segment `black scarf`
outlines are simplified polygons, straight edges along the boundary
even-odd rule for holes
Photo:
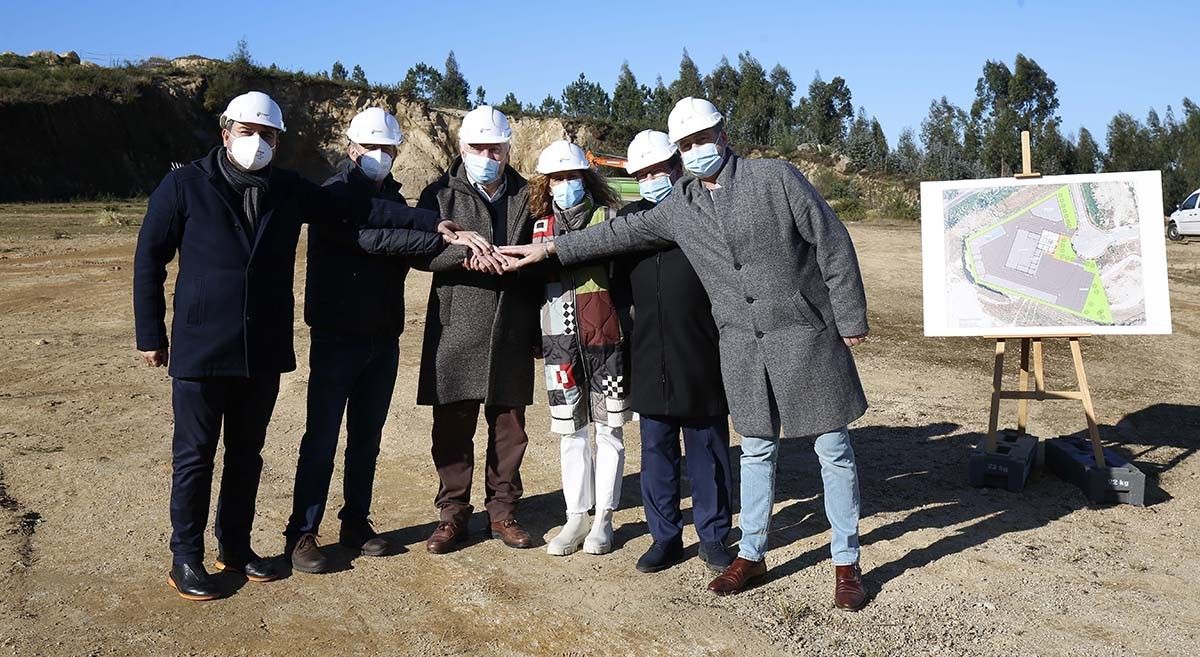
[[[227,149],[222,148],[218,156],[219,167],[223,176],[237,194],[242,196],[244,213],[252,231],[251,236],[257,231],[258,225],[261,195],[268,191],[268,175],[269,169],[263,169],[255,172],[245,171],[233,164],[229,159]]]

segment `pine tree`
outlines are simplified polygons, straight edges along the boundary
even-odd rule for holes
[[[501,103],[495,106],[496,109],[507,115],[515,114],[523,111],[522,105],[518,100],[513,92],[508,92]]]
[[[347,70],[343,64],[339,61],[335,61],[330,70],[330,78],[336,81],[343,81],[347,80],[348,74]]]
[[[1099,147],[1089,131],[1085,128],[1081,128],[1076,141],[1074,161],[1072,167],[1072,172],[1078,174],[1097,173],[1101,157]]]
[[[657,77],[655,86],[650,95],[646,110],[646,120],[656,126],[665,126],[670,112],[673,106],[669,89],[664,85],[661,75]]]
[[[436,106],[466,109],[470,107],[469,97],[470,93],[470,86],[460,70],[454,52],[450,51],[446,60],[444,70],[441,79],[434,92],[432,102]]]
[[[563,106],[559,100],[548,94],[541,103],[535,112],[547,116],[561,116],[563,113]]]
[[[399,93],[403,96],[412,100],[419,100],[427,103],[433,101],[435,92],[440,88],[442,81],[442,75],[438,70],[422,62],[419,62],[408,70],[406,76],[400,85]]]
[[[769,81],[772,88],[772,108],[768,142],[784,153],[789,152],[795,148],[796,142],[794,127],[795,117],[793,102],[796,86],[792,79],[789,71],[780,64],[776,64],[770,72]]]
[[[851,92],[843,77],[834,77],[828,84],[822,80],[818,71],[809,87],[807,97],[798,104],[797,113],[802,135],[807,141],[842,149],[845,143],[847,130],[854,117],[854,111]]]
[[[647,91],[645,87],[638,84],[626,61],[622,63],[612,97],[611,117],[616,121],[625,122],[641,122],[646,118]]]
[[[480,85],[475,89],[474,106],[477,107],[486,105],[486,90]]]
[[[361,87],[367,87],[369,83],[364,71],[360,65],[356,64],[353,68],[352,72],[350,76],[350,81],[354,84]]]
[[[736,69],[732,67],[726,57],[722,57],[717,67],[704,78],[704,86],[705,96],[717,109],[726,120],[732,117],[737,101],[738,90],[740,85],[740,77]]]
[[[886,172],[888,169],[889,155],[890,155],[888,142],[881,125],[873,115],[870,128],[872,147],[871,156],[869,160],[868,168],[873,171]]]
[[[731,135],[737,143],[763,145],[769,143],[771,123],[774,109],[774,90],[767,79],[765,71],[759,62],[747,51],[739,55],[738,88],[733,109],[728,116]]]
[[[672,107],[681,99],[687,97],[704,97],[705,91],[699,70],[689,55],[686,49],[684,49],[680,63],[678,78],[669,86],[670,103]]]
[[[921,171],[923,160],[923,154],[916,142],[914,131],[910,128],[906,127],[901,133],[895,149],[891,152],[889,168],[899,173],[913,175]]]
[[[609,117],[610,113],[611,101],[606,91],[598,84],[586,79],[585,74],[581,72],[578,79],[567,86],[562,93],[561,110],[565,116],[573,118],[590,118],[597,119]]]
[[[964,143],[970,120],[966,112],[949,102],[944,95],[940,100],[931,101],[929,113],[921,127],[921,136],[925,153],[922,170],[922,177],[932,180],[950,180],[974,177],[978,170],[975,164],[967,159]]]
[[[865,108],[860,106],[855,118],[850,127],[846,138],[845,153],[850,160],[853,167],[857,170],[864,170],[870,168],[874,157],[874,145],[871,132],[871,124],[866,115]]]

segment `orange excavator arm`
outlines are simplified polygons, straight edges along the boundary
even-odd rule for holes
[[[593,153],[590,150],[585,152],[589,163],[594,166],[599,165],[623,170],[626,166],[627,160],[621,157]]]

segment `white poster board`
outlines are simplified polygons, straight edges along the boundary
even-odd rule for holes
[[[921,183],[921,202],[924,290],[924,327],[926,336],[1043,336],[1068,333],[1107,334],[1158,334],[1171,333],[1160,171],[1056,176],[1021,180],[1006,178]]]

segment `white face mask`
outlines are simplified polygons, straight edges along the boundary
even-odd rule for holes
[[[393,161],[392,155],[379,149],[375,149],[367,152],[360,156],[357,164],[364,174],[372,180],[378,182],[383,180],[390,174]]]
[[[492,158],[471,153],[463,153],[463,161],[469,178],[474,182],[480,185],[488,185],[495,181],[500,175],[502,164]]]
[[[273,155],[273,148],[256,132],[252,135],[233,137],[228,150],[234,161],[245,170],[256,171],[266,166],[271,162]]]
[[[689,171],[698,177],[705,178],[712,176],[720,169],[724,159],[722,149],[715,143],[709,143],[694,146],[682,155],[683,164]]]

